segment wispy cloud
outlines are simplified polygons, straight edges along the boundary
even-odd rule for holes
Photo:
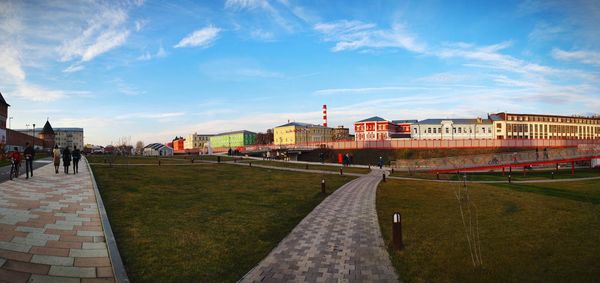
[[[426,48],[425,44],[421,43],[400,24],[395,24],[389,29],[381,29],[372,23],[366,23],[359,21],[354,21],[342,20],[342,21],[323,23],[319,23],[314,26],[315,30],[321,33],[325,36],[324,40],[337,43],[331,50],[335,52],[347,50],[366,49],[399,48],[414,52],[424,52]]]
[[[573,61],[577,61],[586,64],[596,65],[600,66],[600,52],[588,51],[579,50],[577,51],[568,51],[562,50],[558,48],[554,48],[552,52],[552,56],[556,59],[560,60]]]
[[[165,50],[161,45],[158,50],[153,54],[149,52],[151,51],[146,51],[141,55],[138,58],[137,56],[137,60],[144,61],[145,61],[157,58],[163,58],[167,56],[167,52]]]
[[[218,35],[222,30],[218,28],[213,26],[209,26],[195,31],[180,40],[180,42],[174,46],[175,48],[190,47],[207,47],[211,45],[216,39]]]
[[[67,40],[59,49],[62,61],[69,61],[74,59],[78,59],[82,62],[87,62],[102,54],[107,52],[124,44],[129,36],[130,32],[125,25],[128,18],[128,13],[127,9],[119,6],[108,7],[104,6],[99,6],[98,10],[98,14],[89,20],[86,28],[82,30],[80,35],[70,40]]]
[[[280,78],[284,77],[284,74],[276,71],[270,70],[262,66],[256,61],[252,59],[235,58],[233,59],[227,59],[215,60],[205,63],[200,66],[201,72],[212,79],[230,81],[241,81],[251,79],[257,79]]]

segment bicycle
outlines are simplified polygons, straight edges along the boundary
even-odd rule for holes
[[[11,167],[9,177],[10,180],[13,180],[13,176],[15,178],[18,178],[19,172],[19,165],[14,158],[11,158]]]

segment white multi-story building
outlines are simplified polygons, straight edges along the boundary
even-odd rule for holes
[[[551,115],[529,114],[505,113],[489,114],[490,119],[494,122],[495,136],[498,139],[600,139],[600,118],[596,117],[580,117]]]
[[[428,119],[420,121],[411,125],[412,129],[411,134],[411,138],[416,139],[439,139],[443,140],[460,139],[491,139],[495,138],[493,131],[493,124],[491,120],[487,119],[475,118],[477,119]]]
[[[54,135],[54,143],[61,148],[69,146],[71,150],[76,146],[79,149],[83,149],[84,143],[84,128],[75,128],[77,127],[68,128],[52,128]],[[35,132],[31,129],[17,129],[16,131],[32,136],[34,133],[37,137],[43,129],[41,128],[36,128]]]
[[[185,139],[184,144],[184,149],[189,149],[204,148],[208,143],[212,135],[201,134],[193,133],[195,134],[191,134]]]

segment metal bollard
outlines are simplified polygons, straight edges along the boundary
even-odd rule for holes
[[[249,162],[249,167],[252,167],[252,164],[253,163]]]
[[[391,168],[391,172],[393,175],[394,171],[394,168]]]
[[[399,212],[395,212],[393,216],[392,232],[393,246],[395,250],[402,250],[404,247],[402,237],[402,232],[401,215]]]
[[[551,174],[551,178],[554,179],[554,171],[552,171]]]
[[[221,157],[219,156],[217,156],[217,162],[220,163],[221,161]]]
[[[511,175],[510,173],[508,176],[508,182],[511,183],[512,182]]]
[[[340,168],[340,175],[343,175],[343,168]]]
[[[191,158],[191,163],[194,163],[194,158]]]
[[[385,182],[386,182],[386,176],[385,171],[382,175],[382,181]]]
[[[439,172],[436,172],[436,179],[439,180],[440,180]]]
[[[161,165],[161,161],[159,159],[158,164],[160,167]]]
[[[305,164],[305,169],[309,169],[308,166],[308,164]]]
[[[325,181],[326,180],[322,179],[321,184],[321,193],[324,194],[326,193],[326,186]]]

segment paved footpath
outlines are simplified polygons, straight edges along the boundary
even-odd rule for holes
[[[53,165],[48,165],[34,171],[34,177],[27,180],[22,176],[17,179],[0,183],[0,282],[114,282],[113,274],[89,171],[83,160],[80,164],[80,173],[76,175],[55,174]]]
[[[397,282],[397,276],[392,266],[381,235],[375,205],[376,188],[381,179],[382,171],[374,169],[370,174],[351,181],[340,188],[320,204],[296,226],[288,236],[264,259],[252,270],[242,278],[240,282],[388,282]]]

